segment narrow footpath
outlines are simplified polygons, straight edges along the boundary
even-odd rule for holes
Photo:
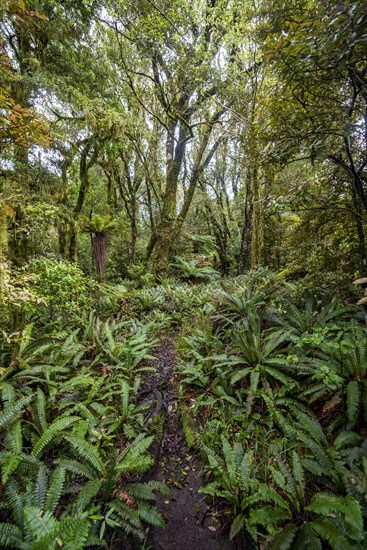
[[[177,358],[172,339],[164,339],[154,351],[156,373],[150,383],[155,395],[162,418],[161,436],[155,450],[155,466],[149,478],[165,482],[171,489],[172,493],[170,497],[158,496],[157,507],[165,516],[167,525],[165,529],[156,528],[151,531],[150,536],[151,547],[157,550],[231,550],[235,549],[227,537],[221,534],[221,526],[205,503],[205,496],[197,491],[205,484],[201,473],[199,461],[187,447],[183,431],[178,404],[178,390],[179,380],[176,372]]]

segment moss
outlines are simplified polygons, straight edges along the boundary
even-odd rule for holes
[[[194,425],[193,419],[187,413],[182,415],[182,426],[185,439],[186,443],[189,448],[195,447],[197,446],[196,435],[196,431]]]

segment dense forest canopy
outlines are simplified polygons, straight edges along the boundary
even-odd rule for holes
[[[15,211],[8,223],[9,258],[17,267],[45,253],[55,258],[81,262],[85,270],[92,272],[91,257],[98,253],[86,234],[105,235],[110,244],[109,260],[95,263],[98,278],[123,279],[135,268],[164,278],[179,255],[201,250],[195,236],[211,238],[216,248],[215,267],[224,275],[239,273],[259,265],[308,273],[322,272],[341,281],[363,273],[365,264],[366,108],[366,34],[363,3],[303,2],[182,2],[157,4],[144,0],[137,2],[6,2],[2,9],[1,57],[3,78],[1,101],[1,190],[3,202]],[[2,213],[3,234],[6,219]]]
[[[181,358],[180,386],[169,389],[185,402],[182,415],[211,480],[203,491],[226,509],[223,525],[239,548],[341,548],[362,547],[366,517],[366,449],[367,393],[363,287],[367,286],[367,28],[364,1],[303,0],[2,0],[0,8],[0,305],[1,440],[0,543],[9,548],[79,548],[122,543],[118,530],[145,539],[144,521],[158,528],[164,521],[152,504],[156,491],[167,489],[154,480],[143,484],[141,476],[151,466],[150,450],[157,434],[145,407],[153,407],[157,389],[149,389],[155,346],[165,338],[174,339]],[[47,527],[47,537],[36,526],[37,520]],[[55,440],[60,446],[60,455],[52,451]],[[113,455],[116,440],[121,452]],[[217,416],[208,410],[219,406]]]

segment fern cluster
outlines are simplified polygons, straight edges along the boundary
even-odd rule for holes
[[[190,405],[186,412],[192,411],[198,428],[196,443],[207,464],[206,468],[210,481],[202,491],[209,496],[226,501],[232,516],[231,539],[245,533],[260,547],[285,550],[293,548],[332,548],[336,550],[364,547],[367,512],[367,489],[364,480],[367,472],[365,425],[367,421],[367,332],[351,307],[341,306],[333,302],[320,307],[315,306],[312,297],[306,296],[303,308],[289,301],[272,300],[262,282],[244,287],[239,286],[232,292],[225,290],[216,304],[216,311],[205,328],[192,330],[179,340],[178,348],[182,358],[182,395],[190,394]]]
[[[164,519],[154,506],[157,491],[167,491],[163,485],[155,482],[141,483],[140,478],[154,463],[149,451],[153,441],[146,425],[150,403],[139,403],[138,395],[144,360],[151,357],[149,353],[155,342],[144,327],[130,322],[103,322],[91,317],[89,326],[58,328],[56,333],[53,326],[43,327],[43,335],[36,339],[35,334],[39,327],[32,323],[26,326],[23,337],[13,350],[12,363],[3,373],[1,383],[0,431],[1,440],[0,459],[1,481],[4,488],[0,497],[0,547],[37,549],[103,547],[120,531],[141,539],[145,537],[145,524],[164,526]]]

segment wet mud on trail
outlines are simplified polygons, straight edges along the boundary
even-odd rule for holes
[[[150,548],[157,550],[233,550],[234,546],[225,535],[221,534],[221,525],[205,502],[205,495],[198,493],[199,489],[205,484],[201,471],[199,461],[187,447],[183,431],[178,402],[178,392],[177,357],[172,339],[166,338],[154,349],[153,354],[156,358],[154,365],[156,372],[148,381],[157,403],[156,413],[161,415],[162,427],[153,451],[155,458],[155,465],[148,478],[164,482],[171,490],[171,496],[158,496],[157,506],[166,519],[166,529],[155,528],[150,531],[149,540]]]

